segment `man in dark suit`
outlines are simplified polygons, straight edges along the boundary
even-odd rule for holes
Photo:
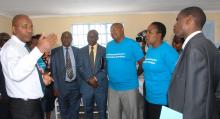
[[[54,79],[54,83],[55,95],[58,96],[58,100],[60,108],[61,118],[64,119],[78,119],[79,117],[80,96],[80,89],[78,73],[78,61],[79,49],[75,47],[71,46],[72,39],[72,35],[70,32],[66,31],[67,32],[63,32],[61,38],[62,46],[56,48],[51,51],[51,66],[52,76]]]
[[[107,97],[107,79],[105,63],[105,48],[97,43],[98,37],[98,32],[95,30],[90,30],[88,33],[87,37],[88,45],[84,47],[80,50],[80,73],[83,80],[81,82],[81,91],[84,107],[85,105],[85,119],[91,119],[93,118],[93,114],[94,102],[96,103],[99,113],[100,119],[107,119],[106,115]]]
[[[178,15],[176,19],[176,23],[174,26],[174,31],[177,36],[185,39],[183,46],[183,50],[181,54],[175,70],[173,76],[168,93],[169,107],[173,109],[182,113],[184,119],[218,119],[215,94],[216,88],[220,77],[218,72],[220,67],[219,63],[220,59],[219,58],[219,54],[216,47],[207,39],[205,37],[202,32],[202,28],[206,21],[206,16],[202,9],[198,7],[189,7],[182,10]]]

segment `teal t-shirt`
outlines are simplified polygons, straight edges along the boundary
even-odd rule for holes
[[[154,104],[167,105],[167,95],[168,87],[169,87],[172,74],[175,68],[176,63],[178,59],[178,54],[174,48],[173,48],[165,42],[163,42],[159,47],[155,48],[154,49],[151,45],[149,48],[146,54],[146,57],[142,65],[144,72],[144,76],[146,91],[146,97],[145,97],[147,101]]]
[[[109,87],[113,89],[114,90],[128,90],[138,88],[138,82],[136,66],[137,61],[144,57],[143,53],[138,43],[133,40],[129,38],[125,37],[123,40],[118,43],[113,40],[108,43],[106,49],[107,69],[109,80]]]

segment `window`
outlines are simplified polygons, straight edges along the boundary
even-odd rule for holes
[[[214,35],[215,31],[215,22],[213,21],[206,21],[206,23],[204,25],[202,30],[206,38],[207,38],[213,42],[215,45],[215,36],[214,38],[215,34]]]
[[[103,46],[105,47],[108,42],[112,40],[112,38],[110,34],[110,28],[112,24],[108,23],[103,23],[105,24],[76,24],[72,25],[72,34],[73,38],[72,45],[77,47],[80,48],[81,48],[87,45],[88,44],[87,39],[87,37],[88,31],[93,29],[97,30],[99,34],[99,38],[98,43]]]

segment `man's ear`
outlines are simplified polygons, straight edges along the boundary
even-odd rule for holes
[[[188,15],[187,17],[186,15],[186,23],[187,25],[191,25],[192,24],[194,20],[193,21],[193,16],[192,15]]]
[[[14,26],[12,26],[12,33],[15,33],[16,29],[16,27]]]

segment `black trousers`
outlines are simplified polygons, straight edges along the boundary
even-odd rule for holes
[[[11,114],[9,108],[9,98],[6,96],[0,96],[0,119],[12,119]]]
[[[217,100],[218,113],[218,114],[220,118],[220,98],[215,99]]]
[[[44,119],[44,116],[41,104],[41,100],[39,99],[32,99],[26,100],[15,98],[11,98],[10,101],[10,109],[13,119]]]
[[[146,105],[147,102],[145,98],[146,94],[146,92],[145,81],[143,84],[143,92],[144,102],[144,106],[143,115],[143,119],[147,119],[146,115],[147,117],[146,113],[147,115],[147,109],[146,111],[147,107],[146,108],[147,103]]]
[[[146,101],[145,100],[146,104],[146,108],[145,109],[146,113],[144,114],[147,114],[143,117],[146,119],[159,119],[160,117],[160,116],[162,105],[153,104]]]

